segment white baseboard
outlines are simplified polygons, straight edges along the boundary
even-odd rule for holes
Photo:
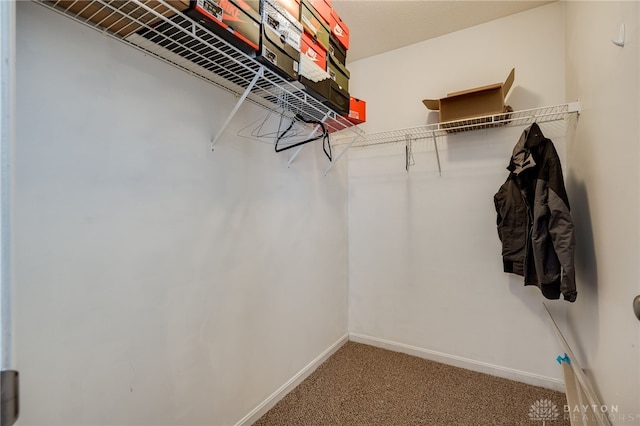
[[[562,380],[483,362],[409,345],[369,336],[356,333],[349,333],[349,340],[354,342],[361,343],[434,361],[466,369],[516,381],[531,385],[538,386],[562,392],[566,391]]]
[[[264,401],[255,408],[243,418],[237,422],[235,426],[248,426],[255,422],[274,406],[285,396],[305,379],[323,363],[327,359],[349,340],[349,334],[345,334],[289,380]]]

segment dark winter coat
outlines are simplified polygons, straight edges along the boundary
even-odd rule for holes
[[[494,200],[497,216],[498,235],[501,241],[504,271],[524,276],[524,285],[537,285],[545,298],[557,300],[562,292],[564,299],[573,302],[577,295],[575,283],[574,257],[575,239],[569,204],[564,184],[560,161],[552,141],[545,137],[536,123],[524,130],[514,149],[508,169],[510,173],[506,181],[495,195]]]

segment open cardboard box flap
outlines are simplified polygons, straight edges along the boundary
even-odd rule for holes
[[[445,98],[437,99],[426,99],[422,101],[429,110],[440,110],[440,122],[462,119],[486,115],[496,114],[504,112],[505,104],[505,99],[513,84],[515,77],[515,69],[512,69],[504,83],[499,83],[483,86],[461,91],[450,93]]]

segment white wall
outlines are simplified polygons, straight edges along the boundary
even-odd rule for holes
[[[353,149],[349,155],[349,330],[356,338],[463,366],[554,388],[561,388],[561,371],[555,359],[560,350],[542,306],[544,299],[536,287],[523,288],[522,278],[502,273],[501,248],[496,229],[493,196],[509,174],[506,169],[512,149],[524,127],[470,132],[439,139],[443,175],[439,178],[431,141],[416,145],[415,165],[408,174],[404,170],[404,146],[400,143],[396,149]],[[438,120],[420,102],[425,98],[439,98],[450,92],[503,81],[513,66],[516,70],[515,85],[506,102],[517,110],[557,104],[574,99],[565,99],[565,59],[563,6],[556,3],[349,64],[352,75],[351,93],[368,101],[368,131],[373,132],[420,125]],[[551,137],[563,157],[566,138],[563,125],[542,125],[543,131]],[[547,302],[561,323],[569,303],[561,300]]]
[[[576,261],[579,295],[575,308],[568,311],[568,325],[576,353],[592,379],[604,404],[618,406],[619,412],[613,424],[640,424],[640,324],[632,313],[632,300],[640,291],[640,274],[638,268],[640,253],[640,175],[639,170],[640,62],[639,23],[640,7],[638,2],[566,2],[567,96],[581,98],[582,110],[574,139],[569,147],[567,185],[572,201],[578,239]],[[617,38],[619,25],[626,24],[627,43],[622,49],[609,41]]]
[[[44,424],[235,424],[347,332],[346,160],[324,177],[321,171],[328,165],[319,145],[308,147],[287,169],[287,153],[274,154],[273,146],[237,137],[237,130],[264,113],[251,105],[244,106],[212,153],[208,142],[236,102],[231,95],[31,2],[18,2],[18,84],[13,233],[17,366],[21,373],[21,425]]]

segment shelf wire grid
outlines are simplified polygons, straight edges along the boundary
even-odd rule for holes
[[[164,0],[34,0],[38,3],[172,65],[204,80],[237,96],[243,95],[256,75],[260,74],[247,96],[247,100],[267,110],[294,119],[300,116],[307,120],[324,121],[326,126],[335,132],[350,128],[357,134],[362,134],[361,130],[327,106],[308,94],[299,83],[286,80],[257,61],[254,56],[246,53],[233,46],[176,9],[173,5]]]
[[[368,134],[352,144],[351,148],[380,146],[390,146],[398,143],[404,146],[408,138],[414,141],[418,141],[435,138],[468,131],[502,127],[526,126],[535,123],[547,123],[566,119],[569,114],[579,112],[579,102],[556,105],[483,116],[475,118],[431,124]],[[348,138],[335,139],[334,145],[342,145],[348,143]]]

